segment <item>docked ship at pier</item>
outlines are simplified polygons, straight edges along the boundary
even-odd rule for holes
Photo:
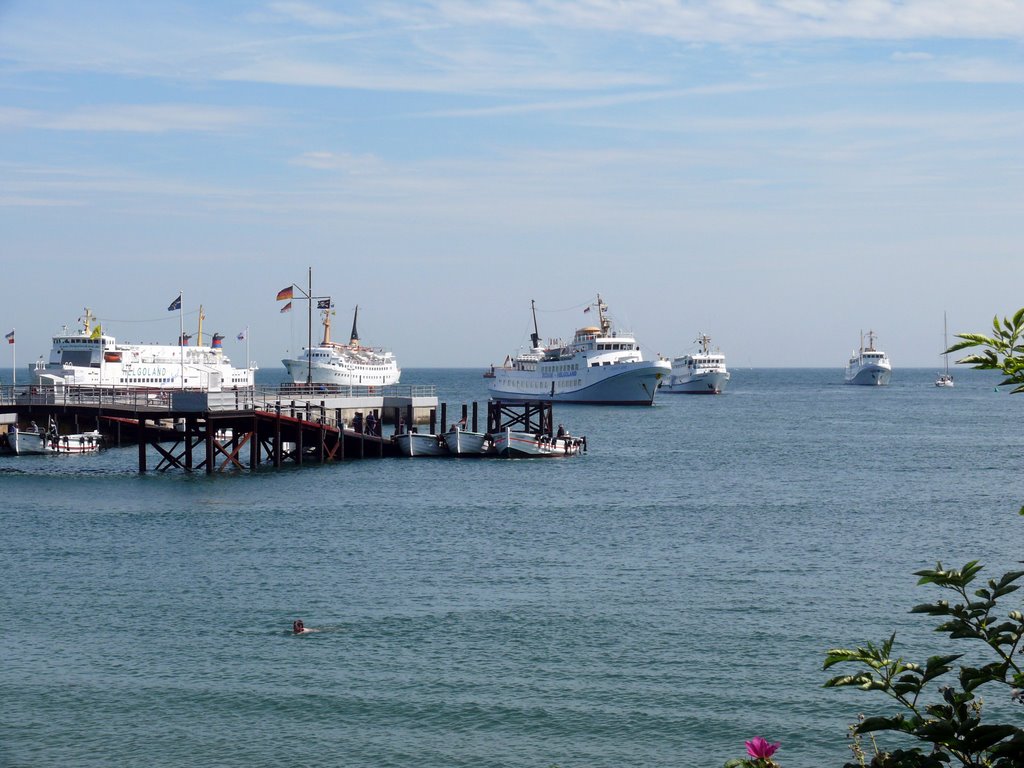
[[[596,302],[586,306],[585,313],[596,308],[598,324],[577,329],[570,343],[555,341],[543,346],[537,325],[535,303],[531,301],[534,330],[529,351],[507,357],[503,365],[494,367],[494,378],[489,379],[488,389],[492,399],[502,401],[525,401],[620,405],[652,405],[661,379],[671,372],[669,360],[644,360],[640,347],[633,335],[615,330],[607,314],[608,307],[598,294]]]
[[[318,346],[304,348],[297,357],[281,360],[294,384],[310,383],[316,385],[345,386],[384,386],[399,383],[401,372],[392,352],[361,345],[357,328],[359,306],[355,308],[349,344],[342,344],[331,341],[331,299],[326,299],[320,310],[322,315],[323,339]]]
[[[256,364],[237,369],[223,350],[221,334],[213,333],[209,346],[202,345],[202,307],[200,307],[198,339],[195,346],[187,345],[192,337],[182,333],[175,345],[123,343],[104,332],[89,308],[85,308],[80,330],[68,331],[67,327],[53,337],[48,360],[40,359],[29,365],[33,385],[55,387],[123,388],[163,390],[180,389],[212,392],[253,387]]]

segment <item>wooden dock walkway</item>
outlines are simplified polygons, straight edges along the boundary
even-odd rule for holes
[[[364,423],[363,415],[373,414],[375,422],[434,423],[438,402],[433,387],[348,388],[344,391],[319,387],[312,389],[297,387],[240,389],[214,393],[170,390],[71,388],[8,387],[0,388],[0,424],[53,418],[64,428],[78,432],[84,429],[98,429],[112,445],[138,444],[139,472],[149,471],[150,447],[161,457],[153,470],[213,471],[324,462],[399,455],[394,443],[377,428],[374,432],[352,429],[352,423]]]

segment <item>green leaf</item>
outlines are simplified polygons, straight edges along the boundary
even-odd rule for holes
[[[827,688],[832,687],[857,686],[861,687],[872,682],[873,678],[868,673],[860,673],[855,675],[838,676],[828,680],[823,686]]]
[[[886,717],[878,716],[865,718],[853,729],[855,733],[866,733],[884,730],[893,730],[906,732],[908,729],[908,725],[903,715],[896,715],[891,717]]]
[[[964,742],[970,752],[981,752],[989,749],[999,742],[1020,732],[1017,728],[1008,724],[995,724],[991,725],[980,725],[974,728],[962,738]]]

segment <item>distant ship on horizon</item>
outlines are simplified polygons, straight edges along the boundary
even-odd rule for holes
[[[875,332],[869,329],[867,346],[864,345],[864,335],[862,331],[860,347],[852,353],[847,365],[845,376],[845,383],[854,385],[883,386],[888,384],[891,376],[891,364],[885,352],[876,349],[874,345],[875,339]]]

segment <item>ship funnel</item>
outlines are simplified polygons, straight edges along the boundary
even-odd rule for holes
[[[359,346],[359,338],[357,328],[358,308],[358,304],[355,308],[350,340],[350,346],[357,347]]]

